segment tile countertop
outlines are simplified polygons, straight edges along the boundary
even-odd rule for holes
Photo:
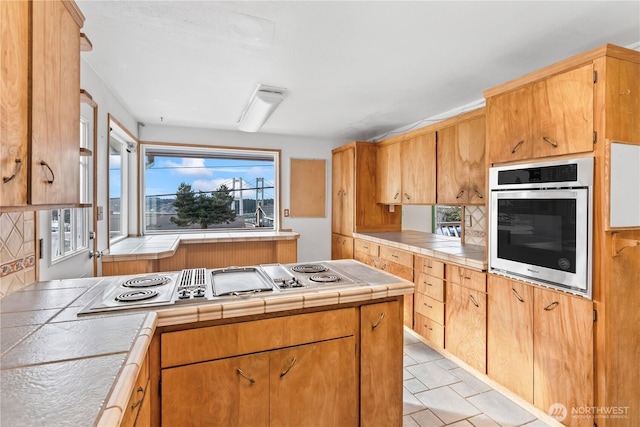
[[[129,237],[111,245],[109,251],[105,251],[102,257],[103,262],[119,261],[132,257],[136,259],[158,259],[172,256],[181,244],[212,243],[221,243],[255,241],[293,240],[299,238],[299,234],[291,231],[238,231],[236,232],[218,232],[149,235],[138,237]]]
[[[354,237],[395,248],[409,251],[438,259],[444,261],[485,271],[487,270],[486,252],[484,246],[465,244],[461,243],[460,239],[429,233],[406,230],[408,231],[390,232],[379,232],[353,233]]]
[[[326,261],[369,285],[275,294],[221,302],[207,302],[157,310],[131,310],[77,317],[77,313],[108,286],[123,280],[122,276],[61,280],[33,284],[0,300],[0,425],[8,427],[22,425],[53,425],[62,426],[117,425],[120,421],[156,327],[195,322],[371,300],[413,293],[415,284],[352,260]]]

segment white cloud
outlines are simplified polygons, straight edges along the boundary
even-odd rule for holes
[[[175,175],[176,174],[192,176],[212,176],[213,172],[209,169],[205,167],[205,159],[199,158],[182,158],[180,163],[170,160],[165,160],[162,166],[170,168],[171,173]]]

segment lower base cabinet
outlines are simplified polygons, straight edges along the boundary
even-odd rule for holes
[[[149,361],[147,356],[144,360],[141,367],[132,392],[124,412],[120,427],[146,426],[150,426],[150,415],[151,411],[150,404],[150,395],[149,391],[150,378]]]
[[[502,384],[546,412],[554,405],[562,404],[568,413],[562,424],[579,427],[593,427],[594,418],[583,411],[594,406],[593,311],[593,302],[583,298],[501,277],[489,275],[488,288],[487,372],[489,377]],[[583,412],[576,416],[571,415],[574,410]]]

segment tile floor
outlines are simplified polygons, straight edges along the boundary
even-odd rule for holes
[[[442,426],[461,427],[514,427],[518,426],[535,427],[544,427],[549,425],[534,415],[428,346],[406,330],[404,336],[404,390],[403,427],[438,427]]]

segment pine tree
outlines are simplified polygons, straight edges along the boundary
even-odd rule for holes
[[[230,191],[226,185],[222,185],[216,190],[209,194],[201,191],[196,195],[189,184],[183,182],[180,185],[176,194],[176,200],[172,203],[176,209],[177,217],[171,217],[170,220],[179,226],[184,227],[194,224],[199,224],[201,229],[206,229],[211,224],[231,223],[235,218],[235,213],[231,207],[234,197],[230,195]]]
[[[173,204],[176,210],[177,217],[171,217],[170,221],[181,227],[186,227],[196,222],[195,219],[197,218],[196,209],[197,204],[194,192],[190,184],[183,182],[179,186],[176,194],[176,198]]]

